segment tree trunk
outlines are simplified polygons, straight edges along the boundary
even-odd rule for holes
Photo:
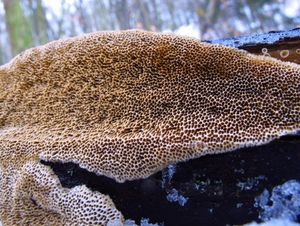
[[[34,45],[40,45],[45,43],[49,41],[47,33],[47,20],[46,22],[45,12],[42,4],[42,0],[28,0],[29,2],[30,7],[31,11],[32,31],[32,36]]]
[[[8,32],[10,44],[12,50],[12,54],[15,56],[16,55],[20,52],[32,46],[32,30],[29,22],[27,18],[25,17],[22,9],[19,0],[3,0],[4,7],[5,11],[5,17],[6,27]]]

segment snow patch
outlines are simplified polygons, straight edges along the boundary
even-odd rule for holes
[[[163,170],[162,175],[162,188],[164,188],[171,184],[170,183],[173,177],[176,172],[176,165],[170,165],[166,168],[168,169]]]
[[[166,197],[169,202],[179,202],[177,203],[181,206],[184,206],[187,202],[189,198],[187,197],[185,197],[179,194],[179,192],[175,189],[173,188],[168,194]]]
[[[259,223],[254,222],[244,225],[245,226],[299,226],[300,224],[293,222],[287,219],[273,219],[267,222]]]
[[[155,224],[150,223],[148,218],[142,218],[140,224],[140,226],[164,226],[164,223],[153,223]],[[138,226],[135,222],[134,220],[128,219],[124,222],[124,226]]]
[[[274,187],[270,196],[269,191],[265,190],[261,195],[255,198],[255,202],[254,206],[260,208],[261,210],[259,214],[259,218],[263,221],[268,221],[272,219],[287,219],[291,221],[297,221],[297,219],[300,215],[300,182],[295,180],[290,180],[283,184],[278,186]]]

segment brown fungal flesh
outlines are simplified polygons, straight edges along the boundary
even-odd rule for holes
[[[147,177],[171,163],[182,161],[208,154],[230,151],[241,147],[265,143],[282,135],[297,131],[300,126],[300,67],[292,63],[287,63],[267,57],[251,55],[243,51],[216,45],[206,44],[193,39],[170,35],[138,31],[92,33],[81,37],[56,41],[40,47],[28,50],[0,68],[0,159],[1,217],[4,222],[18,222],[22,217],[23,209],[38,208],[44,210],[42,217],[50,215],[59,222],[82,219],[95,224],[86,217],[77,215],[86,212],[83,206],[75,207],[66,201],[69,193],[61,188],[57,179],[46,166],[40,165],[39,160],[73,162],[90,171],[113,178],[119,182]],[[103,212],[96,223],[107,224],[109,220],[118,220],[122,223],[122,216],[115,209],[110,199],[94,193],[85,188],[77,188],[87,197],[93,196],[101,203],[92,205]],[[51,195],[55,190],[62,198],[58,200],[74,210],[69,214],[60,213],[60,207]],[[47,191],[37,190],[38,185]],[[16,211],[12,213],[8,210],[15,207]],[[32,197],[38,201],[30,202]],[[10,203],[13,198],[18,202]],[[37,222],[43,218],[37,218]]]

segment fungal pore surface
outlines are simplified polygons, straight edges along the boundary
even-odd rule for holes
[[[89,171],[112,178],[119,182],[147,177],[170,164],[206,155],[231,151],[242,147],[262,144],[286,134],[296,132],[300,127],[300,66],[263,56],[255,56],[239,50],[218,45],[202,43],[194,39],[172,35],[138,31],[92,33],[79,37],[55,41],[40,47],[30,49],[17,56],[10,62],[0,67],[0,215],[3,225],[31,224],[35,225],[48,224],[60,225],[75,224],[122,225],[124,221],[122,214],[118,211],[109,197],[84,186],[77,186],[71,189],[63,188],[50,167],[42,164],[41,160],[53,162],[72,162]]]

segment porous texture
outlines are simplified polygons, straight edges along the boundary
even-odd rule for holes
[[[77,186],[71,189],[62,188],[59,181],[50,168],[34,161],[28,161],[23,167],[18,170],[10,168],[1,169],[0,194],[0,207],[1,221],[6,225],[106,225],[114,221],[114,226],[123,225],[124,220],[122,214],[117,210],[109,197],[98,192],[93,192],[84,186]]]
[[[92,33],[81,37],[52,42],[44,46],[28,50],[0,68],[0,167],[2,191],[9,197],[1,201],[0,208],[7,205],[31,209],[27,206],[29,192],[21,186],[17,193],[10,191],[24,179],[24,171],[35,182],[28,185],[33,190],[39,186],[37,204],[41,206],[44,214],[50,209],[57,221],[67,219],[74,214],[66,211],[75,211],[76,220],[80,219],[79,214],[86,213],[78,196],[76,204],[65,199],[72,191],[65,193],[48,170],[37,161],[41,159],[51,161],[74,162],[90,171],[110,177],[120,182],[140,178],[144,178],[170,164],[204,155],[229,151],[245,146],[265,143],[284,134],[295,132],[300,126],[300,68],[297,64],[286,63],[266,57],[250,55],[243,51],[216,45],[205,44],[193,39],[170,35],[138,31]],[[79,187],[78,192],[82,192],[88,200],[95,196],[102,202],[94,207],[101,210],[106,219],[121,219],[117,212],[104,211],[112,204],[108,198],[88,191],[86,187]],[[1,213],[2,220],[13,214],[18,218],[18,213],[7,213],[8,209],[4,208]],[[52,195],[54,191],[61,197],[63,209]],[[44,169],[48,172],[43,180],[40,176]],[[43,188],[48,188],[47,192],[41,192]],[[20,201],[11,203],[16,198]],[[58,206],[52,207],[53,201]],[[23,192],[24,198],[18,195]],[[96,220],[101,219],[93,215]],[[89,222],[89,218],[83,218]]]

